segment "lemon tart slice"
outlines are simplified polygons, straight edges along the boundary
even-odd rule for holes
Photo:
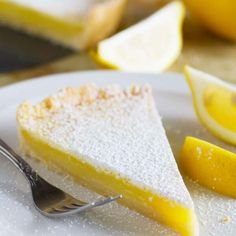
[[[110,195],[123,194],[120,203],[170,227],[184,236],[197,235],[197,223],[191,198],[185,186],[172,153],[162,125],[160,117],[156,109],[150,86],[133,86],[123,90],[119,86],[113,85],[103,88],[98,88],[94,85],[86,85],[79,88],[66,88],[35,105],[25,102],[18,108],[17,118],[22,148],[25,154],[44,162],[48,167],[70,175],[79,183],[103,195]]]
[[[91,0],[87,1],[81,0],[55,0],[57,1],[43,0],[38,1],[32,0],[0,0],[0,23],[14,28],[19,29],[31,34],[42,37],[71,48],[76,49],[82,49],[93,45],[100,40],[111,34],[117,27],[123,13],[126,1],[127,0]]]

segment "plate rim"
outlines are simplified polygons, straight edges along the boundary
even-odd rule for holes
[[[55,92],[64,87],[72,86],[76,86],[73,80],[78,76],[78,86],[86,83],[84,79],[88,78],[88,83],[113,84],[119,84],[123,87],[133,83],[142,84],[149,83],[154,89],[158,87],[156,87],[155,83],[161,83],[160,88],[167,90],[170,92],[174,91],[180,93],[186,94],[190,94],[187,84],[184,79],[183,74],[174,72],[154,73],[138,73],[128,72],[109,70],[87,70],[83,71],[77,71],[58,73],[36,77],[21,81],[8,85],[0,87],[0,107],[5,108],[16,103],[17,101],[21,102],[25,100],[30,100],[34,98],[30,92],[28,93],[26,91],[34,89],[38,86],[40,87],[39,90],[43,95],[42,87],[47,85],[51,81],[55,83],[55,91],[52,90],[52,84],[49,85],[49,89],[45,89],[45,91],[51,91],[47,93],[49,94]],[[35,97],[39,97],[40,96],[37,91]],[[55,82],[56,80],[60,81],[57,85]],[[107,83],[105,80],[107,76],[108,78]],[[21,94],[30,95],[28,97]],[[163,76],[163,82],[160,82]]]
[[[98,73],[100,74],[104,73],[109,75],[110,74],[115,74],[126,75],[137,76],[142,77],[147,76],[150,78],[164,76],[183,76],[183,74],[179,72],[173,72],[153,73],[149,73],[129,72],[120,71],[108,70],[84,70],[82,71],[76,71],[64,72],[56,73],[45,75],[33,77],[31,77],[27,79],[11,83],[11,84],[4,85],[0,87],[0,93],[5,90],[11,89],[15,87],[21,86],[25,86],[28,84],[32,84],[37,83],[44,80],[56,77],[57,76],[61,77],[64,76],[72,76],[77,74],[86,75],[90,75],[88,74],[94,75]]]
[[[0,108],[4,108],[15,109],[11,107],[16,105],[16,103],[20,103],[19,99],[21,95],[15,93],[17,90],[30,88],[35,87],[39,84],[44,80],[46,83],[52,79],[53,82],[59,75],[61,78],[61,80],[66,80],[66,77],[74,75],[74,76],[79,75],[82,80],[83,75],[87,74],[87,76],[92,76],[95,80],[97,75],[101,77],[105,74],[112,76],[115,73],[118,80],[119,75],[121,78],[122,84],[129,84],[131,79],[138,75],[139,78],[145,78],[146,76],[147,83],[153,82],[154,89],[157,88],[156,82],[159,77],[159,85],[162,75],[163,77],[163,91],[172,93],[174,91],[186,95],[190,98],[191,93],[185,80],[183,75],[179,73],[175,73],[171,72],[158,74],[134,73],[121,72],[117,71],[101,70],[93,70],[91,71],[78,71],[62,73],[58,73],[50,75],[36,77],[24,81],[20,81],[16,83],[4,86],[0,88]],[[111,80],[106,80],[106,78],[100,79],[107,84],[112,83],[112,77]],[[14,94],[16,95],[7,103],[6,102],[7,97],[5,98],[6,94],[9,98]],[[84,78],[82,81],[78,79],[78,86],[85,83]],[[123,75],[131,76],[130,80],[125,80],[125,78],[122,78]],[[29,100],[34,98],[32,91],[29,95]],[[171,84],[172,89],[168,90],[166,84]],[[137,84],[141,82],[137,80]],[[115,82],[113,83],[117,83],[117,79]],[[8,111],[4,111],[5,114]],[[0,115],[0,121],[2,119]],[[50,89],[52,87],[50,84]],[[62,78],[65,77],[65,79]],[[39,92],[42,93],[42,91]],[[34,96],[37,97],[37,95]]]

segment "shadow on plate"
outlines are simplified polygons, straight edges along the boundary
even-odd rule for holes
[[[7,72],[12,71],[34,67],[40,65],[45,64],[59,58],[62,58],[73,53],[73,51],[54,44],[42,39],[38,38],[10,29],[6,27],[0,27],[0,72]]]

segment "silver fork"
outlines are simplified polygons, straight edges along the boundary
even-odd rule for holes
[[[34,204],[37,210],[42,214],[49,217],[56,217],[65,216],[77,213],[81,213],[87,210],[100,206],[104,205],[117,200],[123,196],[119,195],[114,197],[108,197],[104,199],[94,202],[88,203],[78,200],[66,193],[61,190],[50,184],[42,178],[34,171],[30,165],[11,149],[5,142],[0,139],[0,154],[10,160],[24,175],[28,181],[31,187],[31,191]]]

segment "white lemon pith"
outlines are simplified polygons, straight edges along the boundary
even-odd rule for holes
[[[102,41],[98,45],[98,60],[115,68],[126,71],[155,72],[159,72],[164,70],[172,64],[180,54],[182,46],[182,39],[181,28],[185,13],[184,5],[179,1],[174,2],[169,4],[148,18],[133,26],[117,34],[112,37]]]
[[[236,116],[236,87],[213,76],[190,67],[186,66],[185,71],[186,78],[192,91],[193,101],[196,113],[202,122],[214,135],[227,142],[234,144],[236,144],[236,122],[235,124]]]

